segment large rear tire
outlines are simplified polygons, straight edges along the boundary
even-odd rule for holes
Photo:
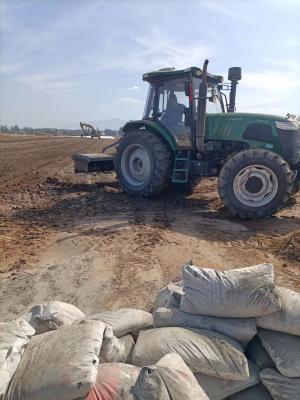
[[[170,180],[171,170],[171,156],[169,151],[163,140],[148,130],[141,130],[132,132],[122,139],[118,147],[115,159],[115,166],[118,179],[123,190],[129,194],[134,196],[151,197],[157,196],[165,190]]]
[[[256,219],[269,217],[278,211],[288,199],[291,193],[292,187],[292,172],[288,164],[278,155],[270,151],[261,149],[249,149],[236,154],[225,163],[219,174],[219,194],[224,204],[229,210],[232,215],[245,219]]]

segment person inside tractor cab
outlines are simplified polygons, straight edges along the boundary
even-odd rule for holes
[[[184,80],[181,78],[169,80],[158,86],[158,101],[157,108],[158,120],[167,128],[171,131],[180,145],[190,145],[190,130],[189,126],[185,126],[185,111],[189,106],[189,97],[185,93]]]
[[[164,124],[172,129],[177,130],[180,125],[182,125],[182,120],[185,107],[185,105],[183,104],[178,103],[177,98],[177,97],[173,91],[169,95],[165,112],[164,113],[161,120]]]

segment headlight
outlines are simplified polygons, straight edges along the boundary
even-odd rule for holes
[[[275,124],[278,129],[285,130],[298,130],[299,128],[298,124],[296,122],[288,121],[275,121]]]

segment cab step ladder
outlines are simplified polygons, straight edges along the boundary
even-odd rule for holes
[[[184,151],[179,151],[175,159],[172,178],[172,182],[175,183],[181,183],[183,184],[188,182],[189,176],[189,169],[190,151],[186,150],[182,150]]]

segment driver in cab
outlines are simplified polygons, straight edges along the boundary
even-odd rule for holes
[[[165,125],[171,129],[175,129],[182,125],[182,119],[185,107],[185,105],[178,103],[176,95],[174,93],[170,93],[168,100],[166,109],[164,114],[162,117],[162,121]]]

